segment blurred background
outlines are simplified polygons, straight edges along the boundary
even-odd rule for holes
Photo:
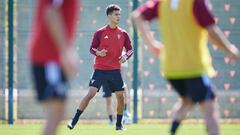
[[[14,24],[13,28],[14,36],[13,57],[9,57],[8,32],[8,0],[0,0],[0,120],[6,121],[11,110],[13,114],[14,120],[39,119],[44,119],[44,111],[40,105],[35,101],[33,87],[27,55],[27,47],[28,37],[31,32],[31,29],[36,0],[13,0],[14,12],[13,20]],[[89,80],[93,70],[92,66],[94,57],[89,52],[90,43],[94,32],[99,28],[103,26],[107,23],[107,17],[105,13],[106,6],[113,3],[118,4],[122,9],[122,16],[120,26],[128,31],[130,36],[133,37],[133,30],[132,25],[129,19],[129,15],[133,8],[133,1],[129,0],[82,0],[81,9],[81,19],[77,22],[79,23],[74,44],[79,53],[80,59],[79,63],[80,65],[79,72],[71,83],[71,89],[69,93],[68,108],[68,113],[66,119],[70,119],[79,103],[81,98],[85,95],[88,89]],[[153,56],[140,38],[139,40],[138,53],[138,101],[136,105],[138,106],[138,119],[168,119],[171,115],[171,109],[173,105],[178,99],[172,88],[162,77],[159,71],[159,59]],[[223,53],[213,46],[209,45],[213,59],[214,66],[216,70],[217,76],[213,78],[212,83],[213,87],[217,94],[220,106],[222,119],[240,119],[240,63],[233,65],[229,63],[229,59]],[[211,0],[212,4],[211,9],[215,16],[215,20],[230,40],[240,48],[240,4],[239,0]],[[100,91],[90,104],[83,115],[81,119],[107,119],[107,114],[105,104],[105,99],[102,98],[102,92]],[[133,56],[129,61],[124,79],[130,90],[131,104],[129,108],[132,113],[133,111],[133,74],[134,69],[133,66]],[[8,109],[8,86],[9,74],[13,76],[13,110]],[[161,39],[157,26],[157,22],[152,22],[151,27],[156,38]],[[200,113],[196,107],[195,110],[190,116],[192,118],[201,118]],[[139,5],[145,2],[145,0],[139,0]],[[13,72],[8,72],[10,67],[13,67]],[[13,63],[8,63],[9,58],[13,60]]]

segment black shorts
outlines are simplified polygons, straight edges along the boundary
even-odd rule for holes
[[[210,77],[202,75],[204,76],[194,78],[186,79],[170,79],[168,80],[170,83],[175,89],[181,97],[190,97],[193,102],[195,103],[204,101],[209,100],[213,100],[215,97],[215,95],[213,91],[212,92],[211,83]]]
[[[111,89],[110,89],[108,84],[104,84],[102,85],[103,93],[103,97],[106,98],[107,98],[112,96],[112,92]],[[123,86],[125,90],[126,84],[124,81],[124,86]]]
[[[97,88],[99,90],[101,87],[102,86],[104,94],[103,97],[110,97],[113,92],[118,91],[123,91],[124,89],[124,85],[123,80],[121,75],[120,70],[95,70],[93,74],[89,83],[89,87],[90,86]]]
[[[62,70],[58,64],[54,63],[47,63],[49,64],[41,65],[34,65],[33,63],[32,67],[33,81],[34,81],[35,89],[37,93],[37,99],[40,101],[45,101],[51,99],[56,99],[65,100],[67,93],[67,91],[69,88],[68,82]]]

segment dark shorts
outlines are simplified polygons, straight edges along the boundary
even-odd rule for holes
[[[56,99],[65,100],[67,93],[67,91],[69,88],[68,82],[62,70],[57,63],[50,63],[49,64],[43,65],[32,65],[32,70],[34,85],[35,85],[35,89],[37,93],[37,99],[40,101],[45,101],[51,99]]]
[[[213,91],[212,90],[211,86],[211,82],[210,77],[202,75],[204,76],[188,79],[170,79],[168,80],[170,83],[175,89],[181,97],[190,97],[194,103],[200,102],[208,100],[213,100],[215,97],[215,95]]]
[[[112,96],[112,92],[108,85],[106,84],[107,85],[103,84],[102,87],[103,93],[103,97],[106,98],[107,98]],[[124,81],[124,86],[123,86],[125,90],[126,85]]]
[[[101,87],[102,85],[103,93],[104,91],[103,97],[109,97],[116,91],[123,91],[124,89],[124,85],[123,80],[121,75],[120,70],[95,70],[93,74],[89,83],[89,87],[90,86],[97,88],[99,90]]]

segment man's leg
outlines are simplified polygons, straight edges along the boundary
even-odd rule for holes
[[[65,110],[65,102],[61,100],[58,100],[54,99],[52,100],[46,101],[46,103],[44,104],[46,108],[47,112],[47,122],[45,126],[43,135],[56,135],[56,130],[60,122],[63,118]]]
[[[191,110],[193,105],[192,101],[190,97],[188,97],[188,90],[186,86],[186,80],[184,79],[177,79],[175,80],[168,80],[172,86],[173,86],[175,91],[178,93],[181,98],[181,101],[176,103],[174,106],[172,110],[173,110],[172,114],[173,116],[173,120],[171,126],[170,133],[171,135],[175,135],[178,128],[181,122],[187,115]]]
[[[128,88],[126,84],[124,82],[124,111],[127,112],[128,112],[129,99],[128,92]]]
[[[109,119],[109,124],[111,124],[112,126],[113,122],[113,114],[112,105],[113,107],[112,102],[112,96],[108,97],[106,97],[106,107]]]
[[[219,108],[217,102],[214,100],[206,100],[208,101],[201,102],[200,105],[202,110],[204,114],[204,117],[206,124],[208,135],[219,135]]]
[[[102,84],[102,89],[104,94],[103,95],[103,96],[106,100],[106,107],[109,120],[109,124],[111,124],[112,126],[113,122],[113,111],[112,107],[113,109],[112,98],[112,90],[111,90],[107,81],[103,81]]]
[[[129,101],[130,103],[130,96],[128,96],[129,93],[128,88],[126,83],[124,81],[124,112],[123,116],[124,114],[123,118],[124,116],[123,120],[123,124],[131,124],[132,122],[131,114],[130,113],[128,109],[129,104],[130,105]],[[122,64],[121,67],[121,74],[123,78],[126,78],[127,76],[128,63],[126,62]]]
[[[78,122],[79,118],[85,109],[88,105],[90,101],[96,94],[98,90],[97,88],[91,86],[90,85],[89,90],[87,94],[81,101],[78,109],[77,110],[77,111],[74,116],[71,122],[71,123],[68,124],[68,128],[71,129],[73,129],[77,122]]]
[[[215,100],[215,95],[213,91],[212,90],[211,83],[211,79],[207,76],[204,75],[200,77],[193,79],[190,81],[189,82],[189,87],[191,87],[190,92],[193,102],[198,102],[204,114],[204,118],[206,123],[207,130],[209,135],[219,135],[219,109],[216,101]]]
[[[128,94],[128,88],[126,84],[124,82],[124,107],[123,120],[123,124],[131,124],[132,122],[131,114],[130,113],[128,109],[129,102],[130,100]]]
[[[43,65],[32,65],[32,70],[34,83],[38,101],[42,103],[46,109],[46,118],[47,122],[44,129],[42,134],[45,135],[54,135],[56,134],[56,130],[60,122],[63,118],[65,111],[65,101],[68,88],[68,82],[62,70],[57,63],[50,63],[49,64]]]
[[[183,100],[180,102],[178,102],[174,105],[173,110],[173,119],[171,127],[170,132],[171,135],[175,135],[178,128],[182,120],[184,120],[188,114],[192,109],[193,108],[193,104],[191,100],[187,97],[182,97],[181,99]]]
[[[124,108],[124,91],[116,91],[115,94],[116,94],[117,102],[117,119],[116,126],[116,130],[123,130],[122,123],[122,119]]]

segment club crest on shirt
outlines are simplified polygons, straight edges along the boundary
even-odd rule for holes
[[[107,34],[104,38],[104,39],[108,39],[108,38]]]
[[[119,33],[117,36],[118,40],[122,37],[121,36]]]

